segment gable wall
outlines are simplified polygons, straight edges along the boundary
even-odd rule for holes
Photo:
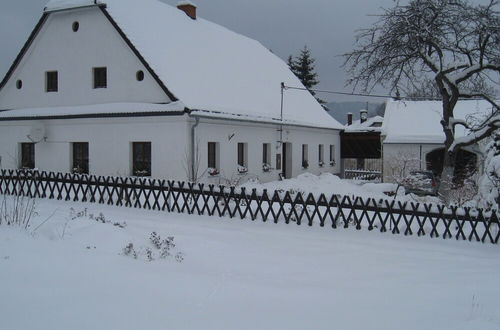
[[[104,15],[98,8],[88,8],[50,14],[38,35],[6,85],[0,92],[0,109],[7,109],[29,107],[42,107],[120,102],[142,102],[161,103],[170,102],[167,96]],[[108,87],[104,89],[93,89],[92,68],[106,66],[108,73]],[[57,70],[59,77],[59,91],[55,93],[45,93],[45,71]],[[140,69],[146,75],[142,82],[136,81],[136,73]],[[19,78],[24,82],[21,90],[16,89],[16,82]],[[77,20],[80,26],[78,32],[73,32],[72,25]]]

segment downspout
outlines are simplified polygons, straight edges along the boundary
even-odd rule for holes
[[[199,124],[199,118],[194,116],[191,116],[189,113],[189,116],[193,118],[194,117],[195,122],[191,127],[190,149],[190,155],[191,155],[189,167],[190,167],[190,174],[191,176],[190,181],[194,182],[195,180],[196,182],[195,163],[195,143],[196,129]]]

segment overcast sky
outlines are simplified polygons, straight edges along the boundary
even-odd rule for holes
[[[352,91],[345,87],[346,75],[341,67],[342,58],[338,56],[353,48],[355,31],[360,28],[369,26],[374,18],[367,15],[379,13],[381,7],[391,7],[395,0],[193,0],[198,6],[198,15],[204,18],[259,41],[285,61],[290,54],[296,54],[307,44],[316,60],[316,69],[321,82],[316,88],[331,90]],[[2,0],[0,16],[0,71],[2,76],[7,70],[41,15],[44,6],[49,0]],[[359,98],[340,98],[328,95],[320,95],[323,99],[332,101],[347,100],[358,100]],[[161,0],[174,6],[179,0]],[[479,0],[473,2],[485,2]]]

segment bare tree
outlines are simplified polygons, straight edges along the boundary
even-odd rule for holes
[[[499,107],[489,89],[481,89],[480,86],[500,84],[498,79],[500,71],[500,27],[499,0],[489,0],[488,5],[474,5],[466,0],[410,0],[407,6],[396,0],[394,8],[384,9],[377,22],[370,28],[361,30],[357,37],[358,47],[345,55],[344,65],[351,76],[347,84],[369,91],[378,84],[398,93],[405,86],[416,86],[427,79],[432,79],[439,92],[442,103],[442,118],[441,123],[445,137],[445,145],[446,149],[442,177],[448,178],[453,175],[458,150],[462,148],[476,143],[487,137],[500,127],[500,114]],[[460,98],[480,98],[488,101],[492,107],[491,113],[482,124],[475,127],[468,127],[466,122],[455,119],[454,109]],[[471,133],[468,137],[455,140],[454,132],[457,125],[462,125],[470,129]],[[440,188],[441,194],[450,188],[443,184]]]

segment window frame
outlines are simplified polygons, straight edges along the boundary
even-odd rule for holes
[[[36,165],[36,161],[35,156],[36,158],[35,149],[35,143],[29,142],[25,142],[27,143],[21,143],[20,146],[20,162],[19,167],[22,169],[34,169]],[[27,155],[25,151],[28,149],[31,149],[29,150]]]
[[[55,93],[59,91],[58,88],[58,71],[54,70],[52,71],[46,71],[45,74],[45,89],[46,93]]]
[[[150,177],[152,174],[152,143],[148,141],[139,141],[135,142],[132,142],[132,176],[141,177]]]
[[[269,143],[263,143],[262,156],[262,164],[266,164],[270,166],[271,166],[271,161],[272,157],[271,152],[271,144]]]
[[[302,144],[302,167],[304,168],[308,168],[309,165],[308,160],[308,144]]]
[[[217,142],[209,141],[211,142],[207,142],[207,166],[208,168],[219,169],[219,143]]]
[[[72,142],[72,165],[71,172],[78,174],[89,174],[89,142]]]
[[[93,70],[93,89],[106,89],[108,86],[107,67],[94,67]],[[102,72],[104,72],[104,76],[101,76]],[[101,82],[100,78],[101,79],[103,80]]]
[[[248,168],[248,143],[240,142],[237,145],[237,165],[243,167]]]

